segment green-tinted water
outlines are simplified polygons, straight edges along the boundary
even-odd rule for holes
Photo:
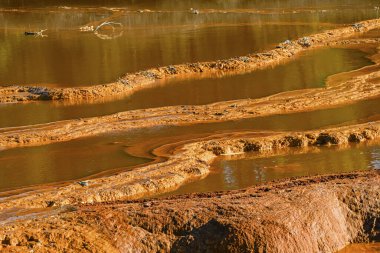
[[[90,85],[114,81],[123,74],[152,67],[188,62],[194,62],[227,58],[265,50],[287,39],[293,39],[341,25],[378,17],[378,2],[373,0],[351,0],[342,2],[337,0],[228,1],[138,1],[10,0],[0,1],[0,85],[19,84],[42,84],[57,86],[67,86]],[[215,133],[242,130],[305,130],[334,125],[368,121],[379,118],[379,98],[339,108],[297,114],[281,115],[237,121],[180,127],[157,127],[135,131],[95,137],[37,147],[0,151],[0,190],[37,184],[81,178],[111,169],[145,163],[149,159],[132,157],[125,152],[126,146],[134,146],[150,141],[150,149],[162,144],[205,136]],[[65,106],[59,103],[0,104],[0,127],[6,127],[42,123],[66,119],[104,115],[132,109],[184,104],[202,104],[225,100],[243,98],[258,98],[283,91],[322,86],[326,77],[335,73],[352,70],[370,64],[361,51],[334,49],[313,52],[282,66],[245,75],[215,79],[171,81],[163,86],[141,91],[124,100],[96,105]],[[120,23],[122,27],[114,30],[102,30],[100,36],[90,32],[80,32],[79,27],[87,25],[97,25],[106,20]],[[23,36],[25,31],[36,31],[47,28],[46,37]],[[200,13],[196,15],[190,12],[189,8],[198,8]],[[139,9],[150,9],[154,12],[138,12]],[[115,10],[109,7],[121,8]]]

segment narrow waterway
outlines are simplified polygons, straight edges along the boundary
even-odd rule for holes
[[[0,6],[0,64],[0,85],[16,85],[37,84],[62,87],[99,84],[115,81],[124,74],[152,67],[163,66],[180,63],[204,61],[228,58],[265,50],[280,42],[305,36],[341,25],[345,25],[359,21],[378,17],[377,2],[372,0],[362,1],[355,0],[343,3],[339,1],[318,1],[318,5],[305,0],[295,1],[235,1],[221,4],[217,1],[198,2],[188,1],[180,3],[166,0],[160,1],[118,1],[110,3],[106,1],[19,1],[1,1]],[[105,21],[118,25],[104,27],[96,33],[92,30]],[[23,32],[35,32],[46,29],[43,36],[25,36]],[[79,27],[94,27],[91,31],[81,31]],[[193,14],[189,8],[199,8],[199,14]]]
[[[278,115],[218,123],[200,124],[185,126],[159,126],[150,128],[98,136],[36,147],[18,148],[0,151],[0,190],[37,184],[77,179],[119,168],[125,168],[150,161],[154,158],[149,152],[154,149],[164,144],[195,140],[215,134],[243,131],[297,131],[308,130],[337,125],[351,124],[379,119],[380,98],[379,98],[341,107],[315,111],[283,115]],[[138,150],[141,158],[129,155],[126,151],[131,147]],[[342,172],[346,168],[342,166]]]
[[[296,59],[275,67],[240,75],[227,76],[220,78],[200,76],[200,79],[173,80],[159,83],[154,87],[138,91],[125,99],[102,103],[92,104],[66,105],[60,102],[53,102],[49,101],[20,104],[0,104],[0,114],[5,116],[0,117],[0,127],[10,127],[36,124],[62,120],[106,115],[123,111],[175,105],[199,105],[222,101],[246,98],[258,98],[286,91],[310,88],[324,87],[326,78],[335,74],[360,68],[372,64],[365,53],[359,50],[349,49],[321,49],[308,52]]]
[[[279,155],[273,155],[261,157],[255,152],[232,156],[225,156],[221,157],[214,162],[212,172],[204,179],[184,185],[177,190],[165,195],[173,195],[197,192],[203,192],[220,191],[240,189],[271,181],[280,179],[324,174],[350,172],[357,170],[380,169],[380,146],[353,145],[349,147],[319,147],[311,148],[307,150],[299,148],[292,148],[280,153]]]

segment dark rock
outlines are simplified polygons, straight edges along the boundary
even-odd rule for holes
[[[355,24],[352,25],[352,26],[355,30],[359,31],[363,28],[364,28],[363,24],[357,23]]]
[[[361,135],[356,133],[353,133],[349,135],[349,139],[348,137],[349,142],[360,142],[365,138]]]
[[[339,142],[339,138],[336,137],[326,133],[320,133],[316,140],[316,144],[319,145],[336,144],[340,143]]]
[[[167,67],[167,71],[171,74],[177,74],[177,70],[175,66],[170,65],[170,66]]]
[[[46,201],[47,207],[51,207],[55,206],[56,202],[55,204],[55,201]]]
[[[211,149],[214,154],[219,156],[220,155],[225,153],[225,151],[219,146],[214,146],[216,147],[212,147],[212,149]]]
[[[309,47],[313,44],[312,43],[309,37],[304,37],[298,40],[298,44],[302,46],[303,47]]]
[[[83,187],[86,186],[88,186],[88,182],[86,181],[81,181],[77,183]]]
[[[262,145],[260,145],[257,143],[245,143],[244,146],[243,150],[245,151],[243,152],[259,151],[261,146]]]

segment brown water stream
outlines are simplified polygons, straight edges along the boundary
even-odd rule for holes
[[[220,59],[261,51],[288,39],[293,39],[345,24],[377,17],[379,12],[374,9],[377,1],[351,1],[343,3],[339,1],[318,1],[318,4],[307,1],[233,1],[227,4],[216,1],[199,2],[187,1],[182,2],[174,1],[104,1],[14,1],[0,1],[0,85],[21,84],[39,84],[55,86],[67,86],[90,85],[115,81],[123,74],[152,67],[188,62],[193,62]],[[104,36],[97,36],[92,32],[80,32],[79,27],[89,25],[97,26],[104,21],[110,21],[120,23],[122,27],[113,32],[104,31]],[[42,29],[48,29],[45,33],[47,37],[24,36],[24,31],[38,31]],[[188,10],[192,7],[201,9],[200,14],[194,15]],[[154,12],[137,12],[141,9],[152,9]],[[103,8],[103,6],[118,7],[120,9]]]
[[[350,148],[340,148],[334,147],[314,148],[309,151],[295,148],[287,150],[279,155],[264,157],[258,157],[257,153],[248,153],[243,155],[227,156],[222,157],[214,163],[212,173],[204,179],[187,184],[181,187],[177,190],[165,195],[172,195],[196,192],[206,192],[228,190],[240,189],[270,181],[286,178],[323,174],[348,172],[357,170],[380,169],[380,146],[375,146],[357,145]]]
[[[378,0],[266,0],[197,1],[189,0],[138,0],[0,0],[0,86],[13,85],[41,85],[53,87],[73,87],[113,82],[126,73],[154,67],[190,62],[206,61],[229,58],[273,48],[277,43],[363,20],[380,17]],[[259,135],[272,131],[300,131],[380,120],[380,96],[373,99],[339,107],[315,111],[224,122],[181,126],[157,126],[145,129],[114,133],[41,146],[0,150],[0,192],[35,185],[73,180],[109,174],[122,170],[133,170],[135,166],[166,159],[154,155],[155,149],[164,145],[168,148],[205,138],[216,138],[223,134],[250,131]],[[327,77],[373,64],[362,51],[350,49],[325,49],[309,52],[286,64],[269,69],[246,74],[218,78],[207,76],[189,80],[171,80],[151,88],[140,91],[124,99],[96,104],[69,105],[57,102],[41,102],[22,104],[0,104],[0,128],[37,124],[62,120],[106,115],[122,111],[173,105],[198,105],[228,100],[247,98],[258,98],[290,90],[323,87]],[[186,184],[175,191],[165,195],[238,189],[278,179],[328,173],[337,173],[355,170],[380,169],[380,145],[355,144],[350,147],[312,147],[307,150],[295,148],[281,151],[270,156],[261,156],[256,153],[221,157],[214,162],[211,173],[204,179]],[[376,244],[352,244],[339,253],[364,252],[369,253],[380,252],[380,245]],[[116,29],[102,29],[97,35],[92,31],[81,31],[79,27],[99,25],[102,21],[111,21],[120,24]],[[46,28],[45,37],[25,36],[24,31],[38,31]],[[380,34],[378,29],[365,36],[378,38]],[[189,8],[197,8],[197,14]]]
[[[134,147],[139,155],[153,158],[150,154],[150,150],[165,144],[193,140],[215,134],[249,130],[254,131],[288,131],[307,130],[347,123],[365,122],[369,120],[380,119],[378,108],[380,107],[380,98],[379,98],[337,108],[301,113],[282,115],[219,123],[202,124],[178,127],[172,126],[159,126],[147,129],[117,133],[36,147],[18,148],[0,151],[0,190],[37,184],[75,179],[85,177],[112,169],[131,166],[151,161],[146,158],[138,158],[131,156],[126,153],[127,148]]]
[[[158,66],[165,66],[173,64],[221,59],[242,55],[263,50],[267,47],[290,38],[292,39],[321,30],[318,26],[301,25],[297,26],[269,24],[257,25],[243,24],[234,26],[225,25],[213,27],[153,27],[120,31],[124,33],[119,37],[111,40],[104,40],[100,39],[92,33],[69,30],[65,31],[46,31],[48,37],[38,38],[31,36],[24,36],[24,32],[18,29],[10,30],[0,30],[0,42],[2,46],[0,53],[0,65],[1,85],[35,84],[47,86],[54,86],[67,87],[99,84],[113,82],[126,73]]]
[[[25,7],[43,7],[66,6],[70,6],[83,7],[87,6],[96,7],[106,6],[113,7],[118,7],[148,9],[153,9],[186,10],[192,7],[195,8],[205,8],[238,9],[260,9],[258,10],[275,9],[281,10],[288,9],[293,9],[306,8],[311,9],[315,8],[322,9],[352,8],[355,7],[368,8],[378,3],[376,0],[348,0],[343,2],[339,0],[322,0],[318,1],[300,0],[271,0],[267,1],[255,0],[246,0],[218,1],[214,0],[210,1],[198,1],[184,0],[179,2],[171,0],[158,0],[156,1],[146,0],[137,1],[131,0],[60,0],[6,0],[1,2],[0,7],[10,7],[14,8]]]
[[[206,104],[221,101],[245,98],[258,98],[285,91],[318,87],[323,87],[327,77],[334,74],[359,68],[371,64],[365,53],[357,50],[349,49],[323,49],[306,53],[301,57],[279,66],[242,75],[227,76],[222,78],[203,77],[202,79],[174,80],[162,83],[158,83],[156,87],[139,91],[127,98],[120,100],[98,104],[64,105],[63,103],[41,102],[22,104],[0,104],[0,127],[8,127],[35,124],[61,120],[106,115],[122,111],[137,109],[167,106],[172,105],[193,105]]]

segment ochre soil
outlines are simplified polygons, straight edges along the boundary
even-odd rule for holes
[[[160,251],[189,252],[334,252],[353,242],[379,240],[380,224],[379,173],[375,171],[360,172],[336,175],[325,175],[272,182],[242,190],[229,192],[186,195],[167,199],[132,200],[174,190],[184,183],[207,176],[212,162],[219,155],[252,152],[267,155],[282,149],[297,147],[307,148],[324,145],[339,145],[343,147],[348,144],[367,141],[376,142],[380,137],[380,121],[373,121],[368,123],[302,132],[249,132],[222,134],[204,139],[159,147],[154,152],[161,160],[129,170],[106,176],[90,179],[87,186],[81,186],[74,181],[2,193],[0,197],[0,251],[5,252],[61,252],[68,248],[73,251],[106,252],[155,252]],[[108,132],[134,129],[159,125],[181,125],[242,119],[263,116],[308,111],[343,105],[366,99],[378,97],[380,93],[380,77],[378,55],[372,55],[375,65],[331,78],[325,88],[320,88],[288,92],[258,99],[229,101],[200,106],[175,106],[122,112],[112,115],[14,128],[4,128],[0,130],[0,148],[6,148],[40,145]],[[91,87],[62,89],[33,87],[6,87],[0,89],[0,102],[30,101],[43,99],[85,103],[107,97],[114,99],[118,95],[126,95],[153,84],[157,79],[172,78],[188,78],[195,74],[220,75],[247,72],[281,63],[313,48],[324,47],[356,47],[365,44],[375,48],[380,41],[373,39],[348,39],[360,33],[380,27],[380,20],[369,20],[350,27],[342,28],[281,44],[277,49],[268,52],[216,62],[188,64],[158,68],[127,75],[116,83]]]
[[[363,242],[380,239],[380,207],[379,203],[380,191],[380,176],[378,172],[370,171],[335,175],[315,176],[277,182],[237,191],[187,195],[165,199],[156,199],[144,201],[99,203],[92,205],[65,206],[60,208],[40,209],[18,216],[16,221],[0,221],[2,225],[0,233],[2,252],[25,252],[32,249],[36,252],[68,252],[251,252],[335,252],[351,242]]]

